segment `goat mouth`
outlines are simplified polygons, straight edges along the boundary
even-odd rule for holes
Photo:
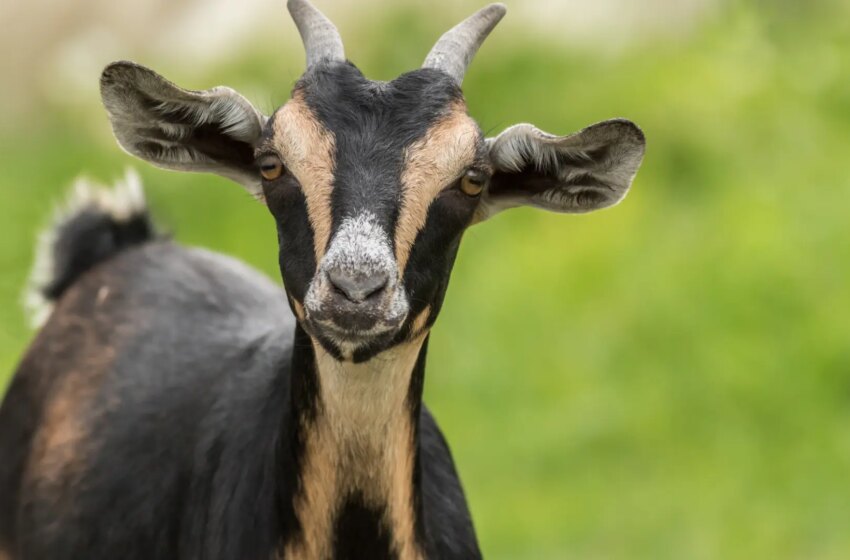
[[[403,323],[403,317],[396,319],[374,321],[373,319],[367,317],[364,321],[339,320],[335,318],[324,316],[313,316],[307,315],[307,322],[311,332],[339,345],[354,346],[361,346],[371,344],[394,335]]]
[[[305,325],[308,332],[316,337],[342,348],[356,349],[365,346],[376,346],[396,335],[406,320],[409,310],[406,293],[397,287],[378,298],[354,302],[339,296],[328,289],[328,284],[312,285],[304,301]]]

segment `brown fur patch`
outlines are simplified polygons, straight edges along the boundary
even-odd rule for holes
[[[285,546],[283,558],[308,559],[329,557],[333,544],[333,527],[337,513],[347,497],[359,491],[368,505],[386,508],[386,524],[391,528],[394,547],[403,560],[419,560],[423,555],[416,542],[413,503],[413,429],[409,410],[405,403],[412,372],[425,336],[420,337],[392,349],[363,364],[337,361],[314,342],[320,381],[319,414],[311,424],[303,426],[306,435],[302,488],[295,502],[297,515],[305,531],[301,537]]]
[[[333,134],[325,128],[315,116],[303,97],[303,93],[296,91],[292,99],[283,106],[275,115],[274,119],[272,143],[279,152],[287,168],[298,180],[305,195],[309,221],[314,231],[314,247],[317,263],[321,261],[328,244],[332,226],[331,203],[335,164],[335,140]]]
[[[85,436],[84,425],[76,410],[77,403],[85,399],[85,388],[73,380],[68,379],[57,388],[57,394],[49,401],[31,451],[29,475],[36,478],[43,484],[55,484],[77,463],[79,447]]]
[[[0,549],[0,560],[12,560],[12,558],[11,554],[7,552],[2,549]]]
[[[293,298],[289,298],[293,306],[296,317],[301,321],[305,321],[305,314],[304,309],[302,303],[297,300]]]
[[[448,114],[431,127],[423,138],[410,146],[407,150],[401,179],[403,198],[395,234],[396,258],[402,276],[417,234],[425,224],[429,207],[438,194],[475,161],[479,130],[474,120],[468,115],[464,102],[455,102]]]
[[[116,333],[114,327],[106,330],[90,317],[80,317],[71,309],[78,304],[93,300],[95,306],[102,304],[102,289],[95,291],[78,288],[68,293],[39,337],[39,342],[44,341],[45,347],[40,350],[35,345],[32,350],[44,352],[44,368],[61,373],[50,386],[39,425],[35,433],[24,475],[25,483],[37,496],[50,501],[59,511],[72,504],[90,447],[88,427],[90,411],[97,408],[91,404],[98,392],[103,373],[108,370],[115,357],[115,348],[104,342],[103,337],[106,332]]]

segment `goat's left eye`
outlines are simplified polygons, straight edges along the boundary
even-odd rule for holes
[[[488,181],[488,177],[486,174],[473,170],[469,170],[461,179],[460,186],[460,190],[465,194],[471,197],[478,197],[484,189]]]
[[[279,157],[274,155],[267,155],[260,158],[258,162],[260,173],[265,180],[270,181],[277,179],[283,174],[284,170],[283,164]]]

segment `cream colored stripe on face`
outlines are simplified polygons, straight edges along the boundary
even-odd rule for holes
[[[303,98],[303,93],[296,91],[292,99],[283,106],[275,115],[273,143],[280,153],[287,168],[298,180],[305,195],[309,222],[313,228],[315,257],[317,265],[326,251],[332,226],[331,203],[335,164],[335,140],[333,134],[321,124]]]
[[[425,328],[426,325],[431,313],[431,305],[427,305],[413,321],[411,327],[411,333],[414,338],[423,334],[424,334]]]
[[[401,181],[402,191],[402,203],[395,235],[396,256],[400,276],[403,276],[416,236],[425,224],[429,207],[441,190],[461,175],[475,160],[479,131],[478,127],[467,113],[465,104],[459,101],[453,105],[447,115],[432,126],[423,138],[411,145],[406,152]]]

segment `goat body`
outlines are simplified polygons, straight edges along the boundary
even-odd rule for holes
[[[296,420],[304,406],[292,397],[309,393],[313,368],[296,369],[304,360],[292,343],[306,338],[296,325],[282,289],[245,265],[225,256],[152,238],[138,240],[74,277],[21,363],[0,411],[0,549],[14,560],[75,559],[274,558],[302,528],[293,513],[304,453],[302,428]],[[431,558],[475,558],[479,554],[466,505],[447,445],[433,419],[424,407],[418,415],[417,481],[421,494],[421,535]],[[331,542],[337,557],[380,558],[393,552],[393,528],[383,523],[383,511],[356,496],[345,496]],[[86,221],[90,227],[65,228],[65,234],[110,239],[120,227],[87,208],[65,222]],[[73,237],[64,237],[61,245],[76,247]]]
[[[45,239],[39,292],[55,307],[19,367],[0,412],[0,560],[224,559],[479,559],[480,555],[467,506],[446,442],[422,403],[426,342],[446,294],[451,271],[464,231],[502,211],[522,204],[563,213],[584,213],[618,204],[626,195],[644,155],[645,138],[634,122],[611,119],[566,136],[550,135],[529,124],[518,124],[489,139],[469,113],[460,87],[470,60],[506,11],[500,3],[486,7],[443,35],[420,68],[388,82],[371,81],[347,58],[335,26],[306,0],[288,0],[307,52],[307,68],[284,105],[267,117],[233,89],[186,90],[132,61],[109,64],[101,75],[101,96],[118,143],[130,153],[163,168],[216,173],[240,183],[267,207],[276,224],[283,289],[234,260],[156,238],[138,188],[129,199],[89,190]]]

